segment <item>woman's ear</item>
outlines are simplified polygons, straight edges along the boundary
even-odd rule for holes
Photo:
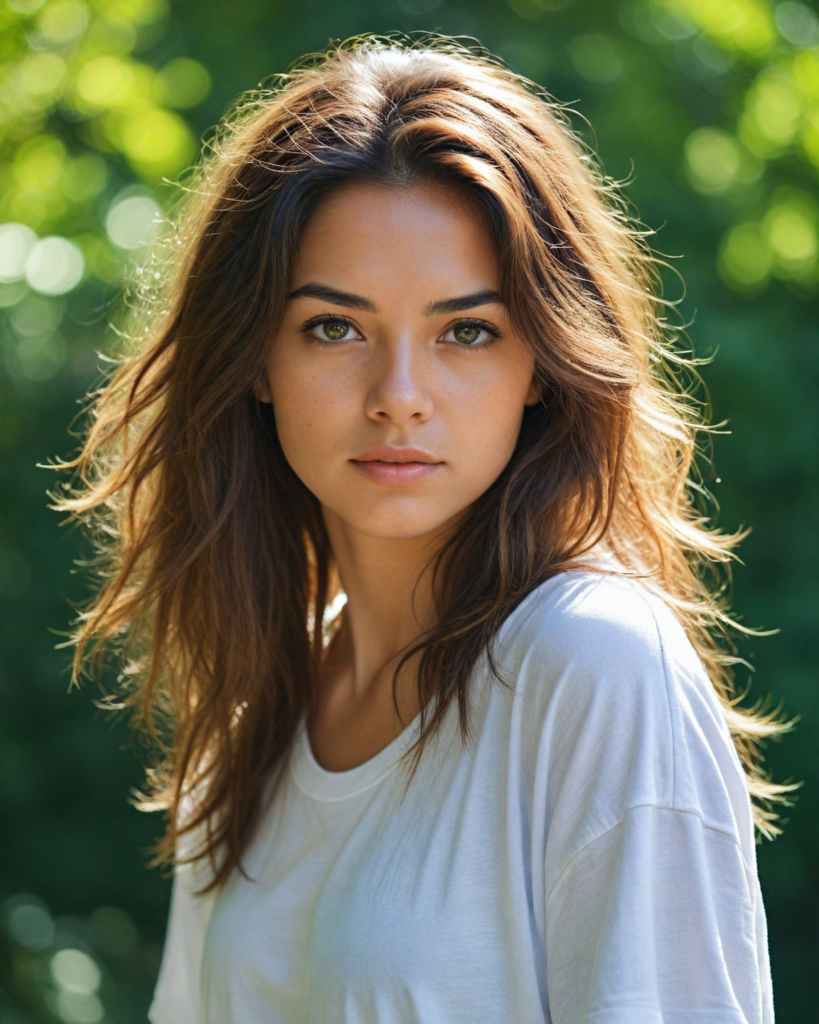
[[[266,371],[258,379],[254,389],[257,398],[260,402],[267,403],[272,403],[272,396],[269,382]]]
[[[542,400],[543,392],[540,384],[536,377],[533,375],[529,390],[526,397],[525,402],[525,406],[532,406],[537,404]]]

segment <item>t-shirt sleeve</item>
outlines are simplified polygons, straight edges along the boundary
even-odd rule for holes
[[[773,1020],[767,1008],[764,973],[759,970],[760,907],[735,837],[709,827],[694,813],[655,806],[630,807],[618,824],[575,853],[548,894],[546,913],[547,981],[552,1024],[759,1024]]]
[[[586,579],[568,580],[543,611],[530,616],[521,648],[521,677],[527,694],[520,706],[521,736],[531,737],[533,829],[534,906],[544,944],[546,985],[552,1024],[773,1024],[764,912],[757,878],[751,808],[744,776],[718,698],[698,656],[670,609],[636,583],[608,578]]]
[[[168,922],[159,974],[148,1016],[150,1024],[200,1024],[200,977],[205,938],[215,899],[214,890],[199,896],[199,892],[212,878],[212,869],[207,858],[190,861],[184,860],[200,847],[203,832],[201,826],[181,836],[177,846],[177,862],[174,873]],[[195,799],[189,795],[184,797],[179,810],[179,820],[184,822],[194,809]]]
[[[200,1016],[199,997],[200,970],[205,936],[214,899],[212,892],[201,897],[194,892],[202,883],[194,864],[177,865],[174,875],[168,924],[159,975],[148,1017],[151,1024],[199,1024]]]

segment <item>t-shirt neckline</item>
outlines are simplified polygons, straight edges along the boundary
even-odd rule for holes
[[[291,764],[291,770],[297,785],[304,793],[314,799],[329,802],[347,799],[357,795],[373,786],[390,774],[417,739],[420,730],[421,718],[420,712],[402,731],[399,735],[370,759],[351,769],[336,772],[327,770],[319,764],[314,755],[305,721],[301,725],[295,742]]]

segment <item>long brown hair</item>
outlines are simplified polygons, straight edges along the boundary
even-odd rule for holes
[[[158,749],[141,806],[168,810],[168,831],[157,848],[157,862],[171,859],[180,837],[196,828],[205,836],[190,858],[211,857],[215,887],[238,867],[259,817],[263,786],[284,759],[317,689],[324,609],[339,587],[318,501],[291,470],[280,447],[271,411],[254,391],[282,317],[302,229],[320,201],[341,184],[366,181],[397,187],[431,179],[468,192],[484,210],[497,248],[501,289],[517,331],[533,351],[543,402],[526,413],[513,459],[436,556],[437,625],[406,655],[419,654],[418,684],[423,716],[417,755],[454,700],[466,736],[470,674],[510,612],[544,579],[574,566],[600,541],[671,605],[707,668],[743,761],[762,831],[777,830],[768,802],[783,792],[760,772],[757,739],[777,729],[771,717],[739,709],[733,696],[727,614],[713,570],[727,565],[736,539],[711,529],[691,478],[696,456],[697,406],[655,288],[655,264],[623,206],[555,102],[484,54],[441,38],[419,41],[367,37],[349,41],[303,63],[271,89],[246,96],[219,130],[166,244],[167,283],[137,296],[129,351],[94,401],[85,447],[73,463],[78,484],[57,506],[91,525],[99,553],[100,586],[77,623],[75,679],[91,656],[113,648],[123,663],[112,705],[129,706]],[[200,796],[190,814],[181,815],[180,804],[195,790]]]

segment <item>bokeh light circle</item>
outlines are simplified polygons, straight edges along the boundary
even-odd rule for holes
[[[115,198],[108,210],[106,221],[106,230],[111,241],[120,248],[132,250],[141,248],[150,243],[155,235],[162,212],[157,203],[148,195],[132,195]]]
[[[48,910],[42,902],[34,897],[21,897],[16,900],[7,913],[6,926],[11,936],[19,945],[34,951],[47,949],[54,940],[55,928],[53,920]]]
[[[84,994],[91,994],[99,988],[101,981],[101,973],[97,964],[88,954],[81,950],[73,948],[66,948],[55,953],[50,962],[50,968],[52,976],[59,987],[68,991]]]
[[[25,265],[25,278],[30,287],[45,295],[60,295],[70,291],[81,281],[84,271],[84,258],[78,247],[66,239],[58,236],[52,236],[41,239],[32,246]]]
[[[0,282],[7,283],[21,280],[25,273],[26,264],[32,248],[37,240],[36,233],[30,228],[22,224],[10,222],[0,225]]]

